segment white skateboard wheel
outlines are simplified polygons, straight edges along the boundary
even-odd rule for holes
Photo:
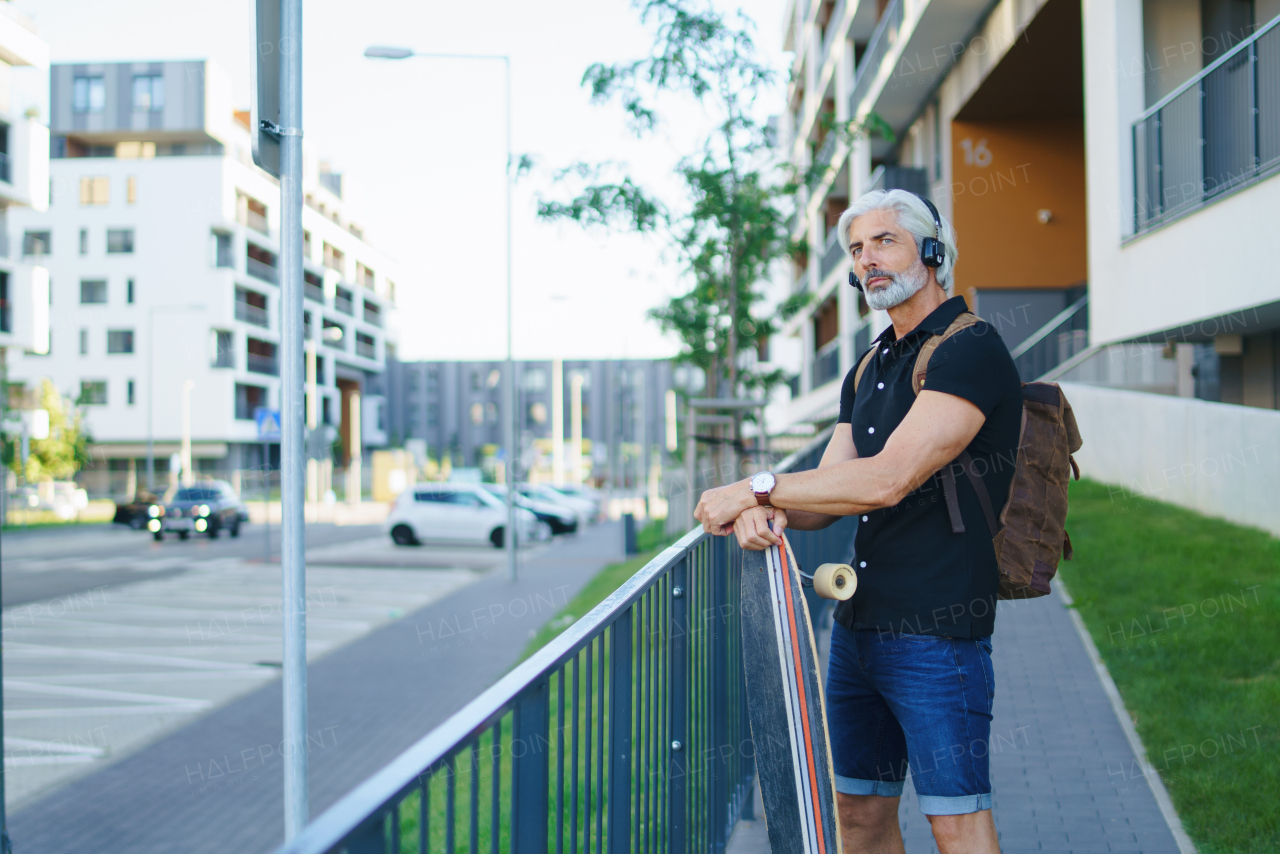
[[[842,601],[850,599],[854,595],[857,585],[857,577],[852,567],[846,564],[827,563],[818,567],[813,576],[815,593],[822,598]]]

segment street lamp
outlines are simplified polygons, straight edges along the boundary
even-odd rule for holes
[[[511,84],[510,61],[507,55],[492,55],[421,53],[408,48],[389,46],[371,46],[363,52],[366,58],[397,60],[413,58],[482,60],[503,62],[505,76],[506,208],[506,321],[505,404],[507,416],[504,420],[504,444],[507,450],[506,475],[506,500],[507,520],[504,540],[509,580],[515,581],[517,568],[515,494],[516,449],[515,445],[516,427],[515,377],[512,346],[512,265]]]
[[[202,310],[207,307],[202,304],[175,304],[171,305],[150,306],[148,310],[147,355],[148,396],[147,413],[147,491],[154,496],[154,447],[153,424],[154,400],[154,371],[153,367],[154,337],[153,315],[158,311]]]

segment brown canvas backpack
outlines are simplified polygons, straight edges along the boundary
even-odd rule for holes
[[[1060,554],[1070,561],[1073,549],[1064,525],[1068,506],[1068,482],[1073,473],[1078,481],[1080,472],[1072,456],[1083,444],[1069,403],[1057,383],[1034,382],[1022,384],[1023,416],[1015,472],[1002,513],[997,520],[984,480],[967,451],[939,472],[953,533],[963,533],[965,529],[960,512],[955,479],[957,471],[965,475],[975,490],[992,535],[999,572],[999,599],[1020,599],[1042,597],[1050,592],[1049,582],[1056,573]],[[941,342],[982,319],[969,312],[962,312],[941,335],[931,336],[921,348],[913,368],[913,391],[918,395],[925,383],[929,360]],[[854,378],[855,390],[874,351],[874,346],[857,365]]]

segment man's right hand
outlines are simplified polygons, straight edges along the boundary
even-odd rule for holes
[[[762,550],[782,543],[782,534],[787,525],[787,515],[785,510],[769,506],[755,506],[740,514],[734,523],[733,530],[742,548],[748,550]],[[768,525],[771,520],[773,524],[773,529]]]

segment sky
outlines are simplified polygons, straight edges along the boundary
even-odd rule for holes
[[[404,272],[398,283],[400,359],[485,359],[505,356],[504,85],[500,62],[416,58],[393,62],[364,59],[363,50],[373,44],[407,46],[421,52],[509,54],[512,66],[513,152],[533,156],[538,167],[516,185],[513,204],[513,349],[516,358],[645,358],[673,356],[678,344],[644,316],[646,310],[687,289],[678,266],[655,238],[582,231],[577,225],[540,223],[535,216],[538,193],[556,195],[552,172],[577,160],[622,162],[646,187],[679,199],[671,169],[712,125],[712,117],[690,100],[659,101],[666,120],[657,133],[638,140],[627,130],[620,107],[590,104],[580,81],[587,65],[639,59],[652,43],[652,34],[628,0],[495,0],[489,3],[307,0],[304,4],[304,130],[309,148],[343,174],[350,217],[365,227],[367,237],[401,264]],[[250,2],[173,0],[19,0],[13,5],[33,19],[55,62],[190,59],[213,59],[231,75],[237,108],[249,106]],[[763,56],[780,68],[783,0],[716,1],[719,9],[745,12],[757,24],[756,42]],[[34,100],[47,99],[47,80],[32,70],[15,69],[15,87]],[[763,99],[762,113],[781,111],[782,89]]]

